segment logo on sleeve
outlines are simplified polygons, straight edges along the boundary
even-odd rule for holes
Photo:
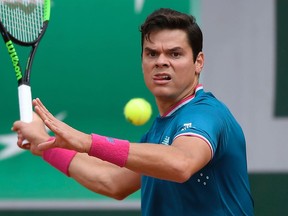
[[[167,145],[169,145],[170,137],[169,136],[165,136],[164,140],[160,143],[162,144]]]
[[[184,123],[183,126],[184,127],[180,130],[182,131],[186,130],[190,128],[192,128],[192,123]]]

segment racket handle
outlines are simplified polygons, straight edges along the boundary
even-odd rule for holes
[[[19,102],[20,120],[27,123],[28,123],[32,122],[33,118],[32,103],[32,99],[31,88],[29,85],[23,84],[19,86],[18,87],[18,96]],[[26,141],[25,139],[22,144],[23,145],[28,143],[27,139]]]

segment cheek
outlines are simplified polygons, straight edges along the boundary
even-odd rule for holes
[[[146,61],[142,59],[142,72],[145,73],[147,72],[147,63],[144,62]]]
[[[142,63],[142,71],[144,78],[144,79],[148,78],[150,73],[152,72],[153,68],[150,68],[152,67],[148,65],[150,64],[146,64]]]
[[[176,71],[176,76],[177,76],[180,82],[187,83],[191,83],[195,78],[196,74],[195,70],[195,66],[192,65],[188,67],[187,66],[185,67],[179,67],[177,73]]]
[[[143,73],[144,82],[147,87],[150,88],[148,87],[152,85],[152,81],[150,77],[147,73]]]
[[[191,61],[187,61],[189,62],[186,62],[182,64],[181,65],[182,68],[180,68],[184,71],[185,71],[186,74],[189,74],[195,76],[196,70],[196,65],[192,62],[191,64]]]
[[[147,68],[145,68],[142,64],[142,72],[144,81],[147,86],[148,84],[149,77]]]

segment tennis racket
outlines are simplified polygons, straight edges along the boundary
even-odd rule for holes
[[[0,0],[0,31],[5,43],[8,53],[11,58],[18,85],[18,95],[20,115],[20,120],[28,123],[32,121],[33,115],[30,81],[31,68],[36,51],[40,41],[45,33],[50,17],[50,0]],[[27,59],[25,72],[22,72],[20,64],[20,60],[17,53],[15,44],[31,48],[30,53]],[[23,143],[27,143],[25,140]]]

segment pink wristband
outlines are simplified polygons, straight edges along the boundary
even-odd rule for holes
[[[128,158],[130,144],[129,141],[112,138],[98,135],[96,134],[92,134],[92,142],[90,150],[89,149],[88,155],[96,157],[102,160],[107,161],[116,165],[123,167],[125,166]]]
[[[60,148],[54,148],[46,150],[43,153],[43,159],[51,165],[56,168],[63,173],[68,176],[70,176],[68,170],[68,169],[73,158],[76,154],[77,153],[76,151]],[[55,139],[54,137],[51,137],[47,140],[49,141]]]

